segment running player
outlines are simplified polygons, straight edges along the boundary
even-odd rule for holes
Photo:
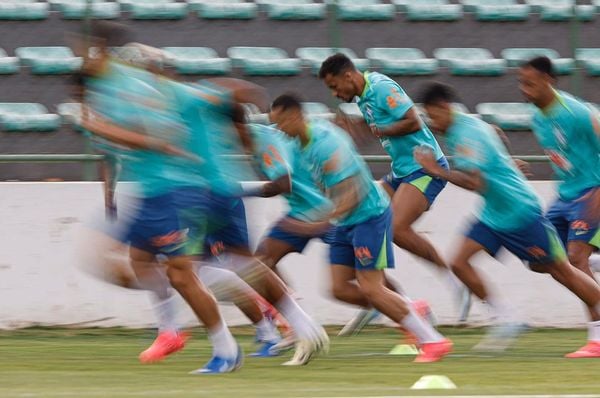
[[[533,119],[532,129],[542,147],[550,158],[553,170],[560,180],[558,187],[558,197],[545,215],[556,228],[563,243],[567,248],[570,263],[593,278],[589,263],[589,256],[600,247],[600,230],[598,226],[600,211],[593,203],[600,201],[600,122],[596,114],[582,102],[565,92],[556,90],[553,86],[556,78],[551,60],[546,57],[538,57],[523,65],[519,71],[519,88],[526,99],[538,108]],[[600,335],[580,349],[566,356],[571,358],[588,357],[600,357]],[[594,320],[600,319],[600,315],[595,307],[588,306],[590,317]]]
[[[372,306],[417,336],[422,352],[416,357],[415,362],[432,362],[440,360],[451,351],[452,343],[421,319],[402,296],[386,287],[384,270],[394,266],[391,238],[391,215],[389,200],[381,188],[374,182],[366,165],[358,155],[354,146],[344,130],[326,121],[307,121],[302,111],[300,100],[293,95],[282,95],[273,102],[270,117],[285,134],[298,141],[303,162],[328,195],[334,206],[327,216],[310,222],[285,218],[280,225],[282,229],[309,236],[316,236],[331,228],[330,221],[335,223],[330,251],[330,262],[334,285],[333,290],[339,292],[336,297],[348,303],[365,307]]]
[[[94,58],[86,57],[84,68],[88,90],[85,98],[90,111],[84,111],[82,127],[105,138],[137,148],[129,153],[128,169],[135,175],[142,200],[138,214],[134,217],[126,239],[131,244],[130,261],[144,264],[153,263],[157,255],[161,254],[167,257],[167,273],[170,283],[185,299],[208,330],[214,350],[212,359],[198,373],[221,373],[234,371],[241,365],[242,353],[221,317],[214,299],[196,277],[193,264],[184,251],[187,238],[185,225],[178,215],[171,191],[180,184],[186,186],[195,183],[195,176],[177,172],[181,169],[174,166],[179,162],[184,162],[190,167],[198,166],[198,159],[177,159],[147,149],[161,150],[173,153],[184,154],[172,142],[181,140],[188,131],[173,115],[164,98],[152,85],[146,72],[110,61],[107,48],[121,31],[116,25],[97,24],[94,30],[94,44],[98,44],[98,53]],[[170,134],[165,144],[155,136],[167,137],[166,132]],[[142,131],[143,135],[133,131]]]
[[[393,214],[393,238],[396,245],[435,265],[446,274],[448,269],[445,262],[428,239],[414,230],[413,225],[431,206],[446,184],[444,180],[430,175],[414,160],[412,152],[415,147],[425,145],[431,148],[440,166],[447,169],[448,163],[434,136],[422,121],[412,101],[401,87],[391,78],[376,72],[360,72],[345,54],[338,53],[325,60],[320,68],[319,76],[331,91],[333,96],[345,102],[352,102],[356,99],[368,128],[380,140],[383,147],[392,159],[390,173],[383,178],[382,184],[391,199]],[[451,283],[455,286],[456,282],[449,274]]]
[[[540,201],[523,175],[516,167],[493,128],[479,119],[454,111],[451,105],[454,99],[453,91],[447,86],[435,82],[424,91],[422,100],[433,130],[445,136],[449,151],[453,157],[454,171],[443,168],[437,163],[435,155],[428,149],[419,148],[415,149],[415,158],[430,174],[466,189],[479,193],[484,198],[484,206],[477,219],[466,234],[457,254],[452,261],[452,270],[458,277],[477,297],[489,303],[496,314],[498,323],[510,321],[512,316],[495,297],[490,294],[482,279],[470,263],[472,256],[484,250],[494,257],[502,246],[527,263],[533,271],[547,273],[570,290],[590,307],[600,309],[600,289],[593,279],[568,263],[566,254],[556,230],[542,214]],[[589,338],[592,342],[600,337],[600,324],[596,318],[589,326]],[[506,345],[514,335],[500,334],[497,343]]]

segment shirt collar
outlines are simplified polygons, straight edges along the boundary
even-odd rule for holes
[[[360,96],[360,99],[363,99],[370,88],[369,73],[370,72],[365,71],[363,75],[365,81],[365,85],[363,91]]]

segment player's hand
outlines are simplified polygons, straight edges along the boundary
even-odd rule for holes
[[[518,169],[528,178],[530,178],[534,176],[529,163],[520,159],[514,159],[514,162]]]
[[[415,159],[423,168],[428,174],[434,175],[438,175],[441,168],[436,159],[433,152],[430,148],[426,147],[415,147],[413,154]]]
[[[287,217],[286,217],[279,222],[278,227],[285,231],[293,233],[298,235],[305,236],[319,236],[324,234],[331,228],[331,224],[327,221],[313,222],[305,222]]]
[[[380,138],[384,137],[385,135],[382,129],[381,129],[375,124],[370,124],[369,127],[372,133],[375,137]]]

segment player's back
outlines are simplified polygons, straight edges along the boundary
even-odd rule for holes
[[[495,130],[490,125],[479,119],[462,113],[455,113],[454,121],[447,134],[447,141],[448,149],[454,157],[454,165],[459,169],[479,171],[484,179],[484,187],[481,194],[486,201],[481,215],[481,221],[493,228],[499,230],[513,230],[523,226],[528,221],[541,213],[540,201],[533,189],[524,176],[515,165]]]

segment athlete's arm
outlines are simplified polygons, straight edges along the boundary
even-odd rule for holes
[[[256,84],[239,79],[229,78],[213,78],[206,80],[212,83],[220,86],[231,92],[233,101],[239,103],[251,103],[255,105],[263,112],[267,112],[269,108],[270,103],[268,95],[264,88]]]
[[[334,210],[329,214],[329,219],[337,219],[342,217],[350,212],[357,207],[364,196],[359,188],[362,184],[358,180],[357,176],[352,176],[329,188],[329,197],[334,205]]]
[[[143,149],[166,153],[172,155],[188,157],[192,156],[183,151],[166,141],[153,137],[135,132],[121,127],[111,123],[91,110],[87,108],[82,113],[81,126],[92,133],[102,137],[110,141],[126,146],[133,149]]]
[[[115,199],[115,192],[118,179],[118,161],[115,157],[106,155],[100,166],[100,174],[103,181],[106,218],[112,220],[116,220],[117,216],[117,205]]]
[[[454,169],[448,170],[440,166],[437,162],[431,151],[425,151],[416,149],[414,155],[415,159],[425,170],[428,174],[445,180],[466,190],[481,192],[485,186],[485,182],[479,171],[475,170],[460,170]]]
[[[519,159],[513,159],[513,162],[518,169],[527,177],[534,177],[529,163],[523,160]],[[503,143],[509,153],[511,152],[512,148],[511,143],[509,138],[506,134],[499,126],[491,124],[497,134]]]
[[[244,196],[254,196],[266,198],[273,197],[282,194],[291,193],[291,178],[289,174],[263,184],[258,187],[245,190]]]
[[[373,133],[379,138],[384,137],[389,137],[402,136],[409,135],[415,133],[421,129],[421,121],[415,108],[413,107],[406,112],[404,117],[399,121],[391,125],[384,128],[372,128]]]

